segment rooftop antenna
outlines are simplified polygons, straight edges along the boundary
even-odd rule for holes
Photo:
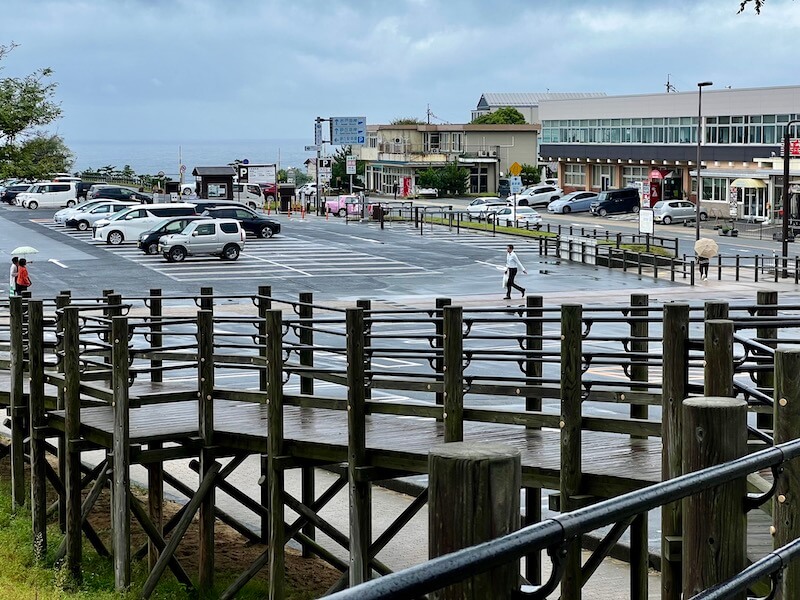
[[[667,75],[667,80],[665,85],[667,94],[668,93],[673,92],[677,92],[677,90],[674,85],[671,84],[669,78],[670,78],[670,74]]]

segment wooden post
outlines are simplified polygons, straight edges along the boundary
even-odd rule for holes
[[[163,537],[164,531],[163,524],[164,518],[163,509],[164,487],[164,475],[163,462],[159,461],[146,464],[148,479],[148,515],[155,531],[158,535]],[[152,571],[156,564],[160,555],[160,551],[158,545],[148,538],[148,568]],[[148,444],[148,450],[157,450],[162,448],[163,444],[159,442],[152,442]]]
[[[34,559],[38,563],[44,559],[47,553],[47,513],[46,480],[47,457],[45,429],[46,425],[44,390],[44,343],[43,304],[42,300],[30,300],[28,304],[29,318],[28,332],[29,348],[29,393],[30,453],[31,507]]]
[[[113,350],[110,346],[113,334],[111,330],[112,326],[111,321],[113,318],[122,314],[121,310],[122,298],[121,294],[116,294],[110,289],[108,294],[105,294],[106,302],[106,307],[104,310],[104,316],[109,319],[109,323],[105,325],[106,331],[102,334],[103,339],[109,346],[109,350],[105,353],[104,360],[108,370],[112,370],[112,356]],[[109,387],[113,387],[114,383],[114,376],[112,372],[106,379]]]
[[[543,296],[527,296],[526,327],[526,340],[525,347],[528,352],[541,353],[543,346],[543,325],[542,321],[543,313]],[[525,487],[525,495],[524,526],[540,522],[542,517],[542,488]],[[534,585],[542,584],[542,571],[541,552],[536,551],[525,555],[525,578]],[[528,356],[525,365],[526,377],[535,379],[542,378],[543,366],[541,356],[535,357]],[[530,396],[525,399],[526,411],[542,411],[542,398]],[[530,380],[527,385],[533,385]]]
[[[776,307],[779,299],[777,291],[757,291],[757,304],[769,306],[769,308],[759,308],[757,315],[760,317],[776,317],[778,312]],[[757,337],[761,343],[773,348],[777,347],[778,329],[775,327],[759,327],[756,333]],[[756,380],[758,387],[763,389],[773,388],[775,381],[774,371],[758,371],[756,374]],[[756,412],[756,423],[758,428],[762,430],[773,430],[773,421],[772,414],[766,413]],[[776,272],[777,274],[778,268],[776,263]],[[761,363],[767,362],[762,360]]]
[[[115,576],[115,590],[124,592],[130,585],[130,556],[131,552],[130,531],[130,433],[129,410],[129,330],[127,317],[115,316],[112,320],[111,330],[113,383],[113,398],[112,402],[114,418],[112,447],[113,457],[112,505],[113,557]],[[77,497],[80,498],[80,488]]]
[[[436,310],[434,319],[435,331],[436,335],[433,346],[437,353],[443,353],[444,342],[443,339],[443,309],[451,304],[451,300],[447,298],[436,298],[435,302]],[[434,360],[435,371],[437,375],[437,381],[443,381],[444,360],[443,356],[437,356]],[[444,397],[443,392],[435,392],[435,403],[440,406],[444,404]]]
[[[305,367],[313,367],[314,359],[312,347],[314,343],[313,320],[313,293],[308,292],[299,294],[299,315],[301,319],[299,335],[299,342],[304,348],[300,350],[299,357],[300,364]],[[301,501],[306,506],[312,506],[315,500],[315,468],[311,466],[302,466],[301,471]],[[300,376],[300,393],[306,395],[314,395],[314,376]],[[316,540],[316,529],[313,523],[309,521],[302,529],[303,534],[311,540]],[[307,559],[314,555],[309,545],[302,544],[302,556]],[[358,303],[366,302],[368,310],[370,301],[365,300]]]
[[[371,486],[369,481],[360,476],[360,469],[367,465],[366,448],[366,409],[364,393],[364,320],[363,309],[351,308],[346,311],[347,344],[348,422],[348,464],[350,531],[349,583],[351,587],[367,581],[370,577],[369,548],[371,541]]]
[[[777,350],[775,356],[774,424],[775,422],[774,441],[776,445],[800,438],[800,350]],[[800,537],[800,460],[794,459],[783,464],[783,472],[778,476],[773,510],[774,538],[774,545],[776,549]],[[790,600],[800,597],[800,563],[792,561],[784,571],[776,598],[780,600]]]
[[[213,312],[214,306],[213,287],[201,287],[200,294],[200,306],[201,310],[208,310]]]
[[[23,312],[26,308],[21,296],[9,297],[10,323],[10,404],[9,409],[11,416],[11,471],[12,501],[14,509],[23,506],[26,501],[24,468],[25,458],[24,446],[25,430],[25,420],[24,415],[27,410],[24,398],[24,386],[25,341],[23,330]]]
[[[581,458],[581,429],[582,417],[581,413],[582,335],[582,306],[578,304],[564,304],[561,308],[561,420],[560,491],[562,512],[567,512],[576,507],[573,499],[580,491],[582,465]],[[567,544],[567,553],[561,587],[561,592],[563,600],[579,600],[581,596],[582,579],[581,572],[581,550],[580,539],[578,538]]]
[[[71,298],[69,292],[63,292],[55,298],[56,314],[56,351],[60,356],[65,356],[64,347],[64,308],[69,305]],[[66,476],[66,437],[64,433],[57,434],[58,442],[58,472],[63,481]],[[58,510],[59,526],[61,532],[66,534],[66,499],[63,490],[59,490]],[[65,404],[65,390],[63,386],[59,386],[56,393],[57,397],[57,409],[64,410]],[[63,358],[57,365],[57,373],[65,374]]]
[[[433,558],[514,532],[519,528],[521,469],[520,452],[514,448],[497,444],[484,444],[469,442],[461,442],[434,446],[429,453],[429,558]],[[518,587],[519,565],[515,560],[442,590],[433,595],[439,600],[510,600]]]
[[[733,336],[734,328],[732,320],[717,320],[705,321],[704,356],[704,392],[706,396],[715,396],[734,397],[733,376],[734,372],[733,357]]]
[[[284,490],[284,474],[282,469],[278,466],[278,462],[283,453],[284,439],[283,416],[283,372],[281,311],[270,309],[265,313],[268,351],[268,401],[267,406],[268,426],[266,484],[268,490],[269,528],[269,556],[270,600],[283,600],[286,586],[285,569],[285,537],[283,496]]]
[[[258,320],[257,329],[258,333],[259,357],[266,361],[269,359],[268,337],[266,323],[267,311],[271,309],[271,286],[258,286],[256,305],[258,313]],[[267,403],[268,392],[269,366],[259,368],[259,389],[262,393],[262,403]],[[268,542],[269,528],[269,519],[268,515],[261,515],[261,536],[263,544]],[[260,486],[261,502],[262,506],[269,506],[269,487],[264,483]],[[261,455],[261,476],[264,482],[267,481],[268,468],[266,455]]]
[[[65,490],[66,541],[65,567],[70,578],[76,583],[80,583],[82,578],[81,489],[80,452],[74,449],[79,438],[80,418],[80,380],[78,308],[66,307],[63,311],[61,320],[63,324],[63,349],[65,420],[65,445],[62,449],[65,453],[65,470],[62,477]]]
[[[717,319],[729,319],[729,303],[722,301],[706,301],[704,305],[704,321],[707,321]]]
[[[746,518],[743,503],[746,493],[746,478],[741,478],[683,499],[683,591],[685,599],[739,574],[746,567]],[[682,465],[685,474],[736,459],[746,455],[747,431],[747,404],[743,400],[726,397],[687,398],[683,403],[684,414]],[[729,598],[744,600],[746,594],[742,593]]]
[[[368,314],[372,307],[371,299],[360,299],[356,301],[356,306],[364,310],[365,312],[364,335],[364,344],[365,348],[364,359],[364,364],[365,370],[372,370],[371,350],[372,340],[371,336],[372,324],[371,318]],[[365,374],[365,399],[371,399],[371,387],[369,384],[370,377]]]
[[[663,382],[662,411],[662,479],[666,480],[679,476],[682,471],[681,457],[682,439],[682,401],[688,394],[688,365],[689,304],[668,303],[664,305],[663,330],[663,355],[662,378]],[[682,524],[681,502],[676,501],[662,507],[662,600],[679,600],[681,596],[681,546]]]
[[[459,306],[443,306],[442,319],[443,348],[444,406],[444,442],[458,442],[463,441],[463,336],[463,309]]]
[[[200,454],[200,482],[205,479],[214,463],[211,448],[214,442],[213,430],[214,420],[214,328],[213,313],[209,310],[200,310],[197,315],[198,341],[198,394],[199,398],[198,411],[198,432],[203,444]],[[201,593],[206,593],[212,589],[214,580],[214,515],[215,491],[213,486],[199,505],[199,589]]]
[[[154,288],[150,290],[149,306],[150,314],[150,344],[151,348],[159,348],[163,345],[162,324],[163,308],[162,289]],[[156,383],[161,383],[163,380],[163,374],[160,369],[162,365],[162,361],[153,359],[151,362],[151,368],[150,381]]]

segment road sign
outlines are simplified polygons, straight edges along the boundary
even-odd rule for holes
[[[319,119],[315,123],[315,145],[319,146],[323,143],[322,132],[322,123]]]
[[[351,175],[356,174],[356,157],[351,155],[346,157],[346,174]]]
[[[519,194],[522,190],[522,181],[521,177],[515,176],[509,179],[510,192],[513,194]]]
[[[307,145],[304,147],[304,151],[309,152],[315,152],[320,150],[321,146],[317,144],[313,145]]]
[[[183,165],[183,163],[180,167],[180,173],[183,174],[185,173],[186,169],[186,165]]]
[[[320,158],[318,161],[318,171],[321,178],[330,178],[332,174],[332,158]]]
[[[509,168],[509,172],[512,176],[516,177],[520,175],[522,171],[522,167],[518,162],[514,162]]]
[[[362,145],[366,143],[367,128],[366,121],[366,117],[331,117],[331,143],[334,145]]]
[[[276,176],[277,168],[275,164],[264,164],[262,165],[250,165],[246,167],[248,171],[248,183],[276,183],[277,179]]]
[[[649,208],[642,208],[639,212],[639,233],[648,234],[654,234],[654,211]]]
[[[238,169],[238,174],[237,178],[239,183],[249,183],[249,166],[239,164]]]

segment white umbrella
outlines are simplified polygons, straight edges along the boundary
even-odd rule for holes
[[[33,247],[27,246],[20,246],[11,251],[11,256],[25,256],[33,254],[37,254],[39,251]]]
[[[713,239],[705,238],[700,238],[695,243],[694,248],[697,255],[704,258],[711,258],[717,255],[719,251],[718,244]]]

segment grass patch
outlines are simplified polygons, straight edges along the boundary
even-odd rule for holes
[[[549,232],[533,229],[529,229],[497,225],[496,230],[497,232],[517,235],[525,237],[544,238],[557,238],[556,232]],[[494,230],[493,224],[481,221],[465,221],[461,220],[459,228],[490,232]],[[449,226],[451,223],[449,219],[438,217],[428,217],[424,220],[424,224],[433,224]],[[454,218],[451,225],[455,226],[456,222]]]
[[[674,253],[667,249],[657,245],[651,244],[648,251],[646,244],[619,244],[619,250],[623,249],[629,252],[654,255],[669,258],[674,257]],[[616,242],[612,240],[597,240],[597,246],[616,246]]]

